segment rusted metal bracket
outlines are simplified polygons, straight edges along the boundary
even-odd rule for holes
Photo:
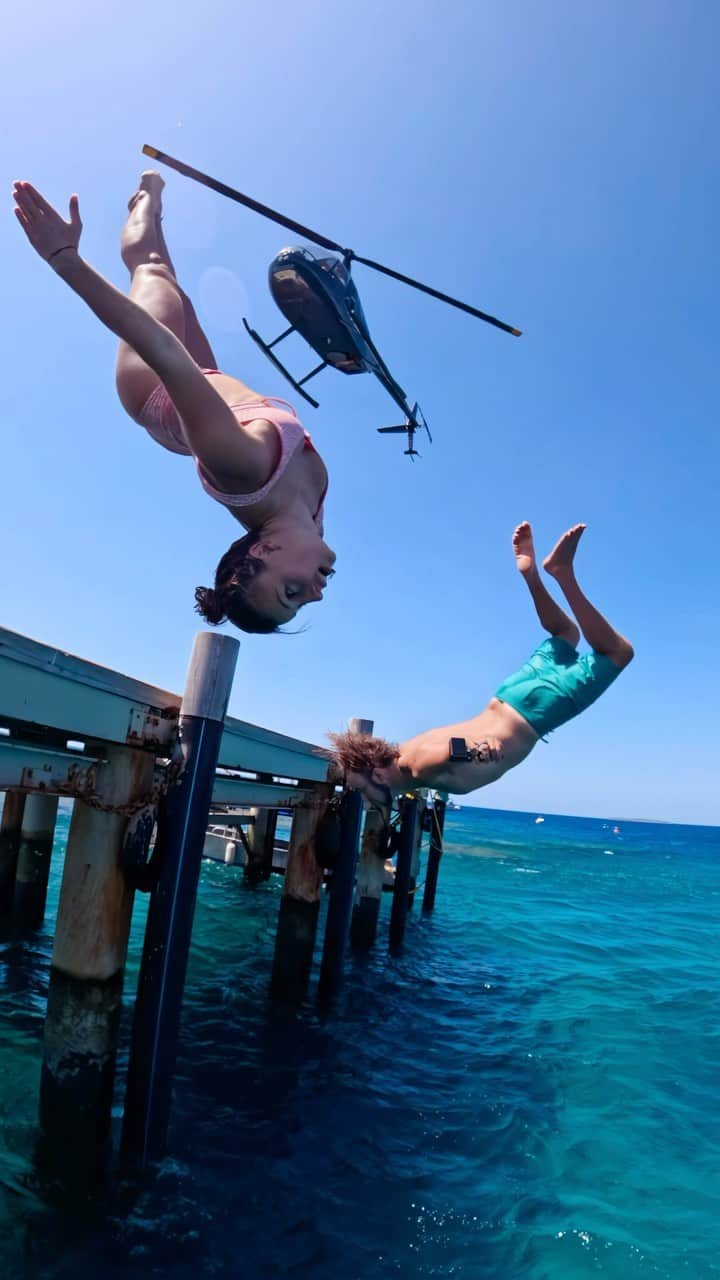
[[[98,762],[97,758],[46,748],[31,747],[10,739],[0,740],[0,790],[16,790],[28,793],[45,793],[76,797],[82,797],[93,792],[95,788],[95,772]]]
[[[141,704],[131,706],[126,740],[128,745],[148,747],[159,747],[173,744],[177,736],[179,709],[169,708],[164,709],[150,708]]]

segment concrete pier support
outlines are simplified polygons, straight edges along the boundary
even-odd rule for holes
[[[430,912],[434,909],[439,868],[443,850],[443,837],[446,806],[446,797],[438,797],[434,800],[430,844],[423,902],[423,912]]]
[[[404,798],[401,802],[401,823],[396,865],[396,870],[390,926],[390,951],[398,951],[402,946],[408,909],[409,894],[412,860],[417,840],[417,829],[420,819],[422,801],[413,796]]]
[[[5,793],[2,815],[0,822],[0,916],[6,916],[12,912],[17,864],[25,800],[25,796],[22,792],[10,791]]]
[[[40,1096],[41,1154],[44,1163],[64,1176],[89,1174],[103,1166],[109,1134],[119,1017],[133,896],[121,871],[120,856],[128,818],[120,814],[87,805],[79,800],[75,802],[65,859],[51,967]],[[129,806],[152,791],[154,756],[139,750],[109,745],[104,751],[104,763],[97,768],[95,795],[99,804],[110,807]]]
[[[341,814],[340,848],[331,883],[318,996],[325,1002],[332,1000],[337,994],[342,982],[343,967],[351,916],[359,848],[359,841],[363,810],[363,801],[361,793],[349,790],[343,798]]]
[[[375,942],[385,874],[385,859],[387,843],[387,825],[382,815],[376,810],[369,810],[366,815],[357,874],[357,883],[351,923],[351,945],[360,950],[368,950]]]
[[[315,833],[327,802],[319,798],[315,803],[297,807],[294,812],[284,889],[280,907],[271,982],[271,994],[275,997],[293,1003],[300,1003],[306,996],[310,976],[317,928],[323,872],[315,857]]]
[[[32,928],[39,927],[44,918],[48,881],[58,806],[58,797],[44,794],[27,795],[23,818],[13,901],[13,916],[20,925]]]
[[[248,855],[245,871],[246,879],[253,883],[265,882],[271,877],[277,822],[277,811],[266,809],[253,809],[254,822],[247,829]]]

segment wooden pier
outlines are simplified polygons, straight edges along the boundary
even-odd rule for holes
[[[55,1175],[64,1173],[69,1158],[91,1178],[107,1164],[122,990],[134,893],[142,889],[152,894],[135,1009],[125,1102],[122,1150],[127,1161],[142,1166],[164,1154],[185,970],[202,855],[244,866],[248,881],[259,884],[275,871],[284,875],[274,957],[267,976],[273,997],[302,1002],[310,984],[323,885],[330,891],[318,995],[328,1002],[339,991],[347,943],[366,950],[375,940],[381,889],[395,884],[390,937],[393,951],[401,945],[418,873],[425,801],[413,796],[402,802],[397,874],[385,870],[386,842],[375,818],[368,820],[361,846],[362,805],[356,792],[341,793],[328,779],[328,761],[317,746],[225,715],[239,643],[227,636],[204,632],[197,636],[183,697],[0,628],[0,791],[5,793],[0,829],[0,917],[7,928],[30,929],[42,924],[58,797],[74,800],[63,871],[51,967],[40,1100],[40,1157]],[[433,887],[424,909],[432,909],[443,822],[433,828]],[[279,809],[292,817],[288,841],[278,840],[276,826]]]

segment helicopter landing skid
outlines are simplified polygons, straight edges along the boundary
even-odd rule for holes
[[[319,403],[305,391],[301,383],[297,381],[282,363],[271,349],[276,343],[293,331],[293,325],[271,343],[266,343],[258,333],[248,323],[243,316],[243,325],[250,336],[276,368],[302,397],[315,408],[319,408]],[[306,376],[302,381],[306,381],[327,366],[325,360],[323,363]]]

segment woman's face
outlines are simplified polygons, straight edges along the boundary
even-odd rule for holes
[[[247,597],[254,607],[279,624],[291,621],[303,605],[321,600],[329,578],[334,574],[335,554],[315,530],[302,530],[297,533],[270,535],[266,540],[260,539],[248,549],[252,555],[263,561],[265,568],[253,581],[248,590]]]

